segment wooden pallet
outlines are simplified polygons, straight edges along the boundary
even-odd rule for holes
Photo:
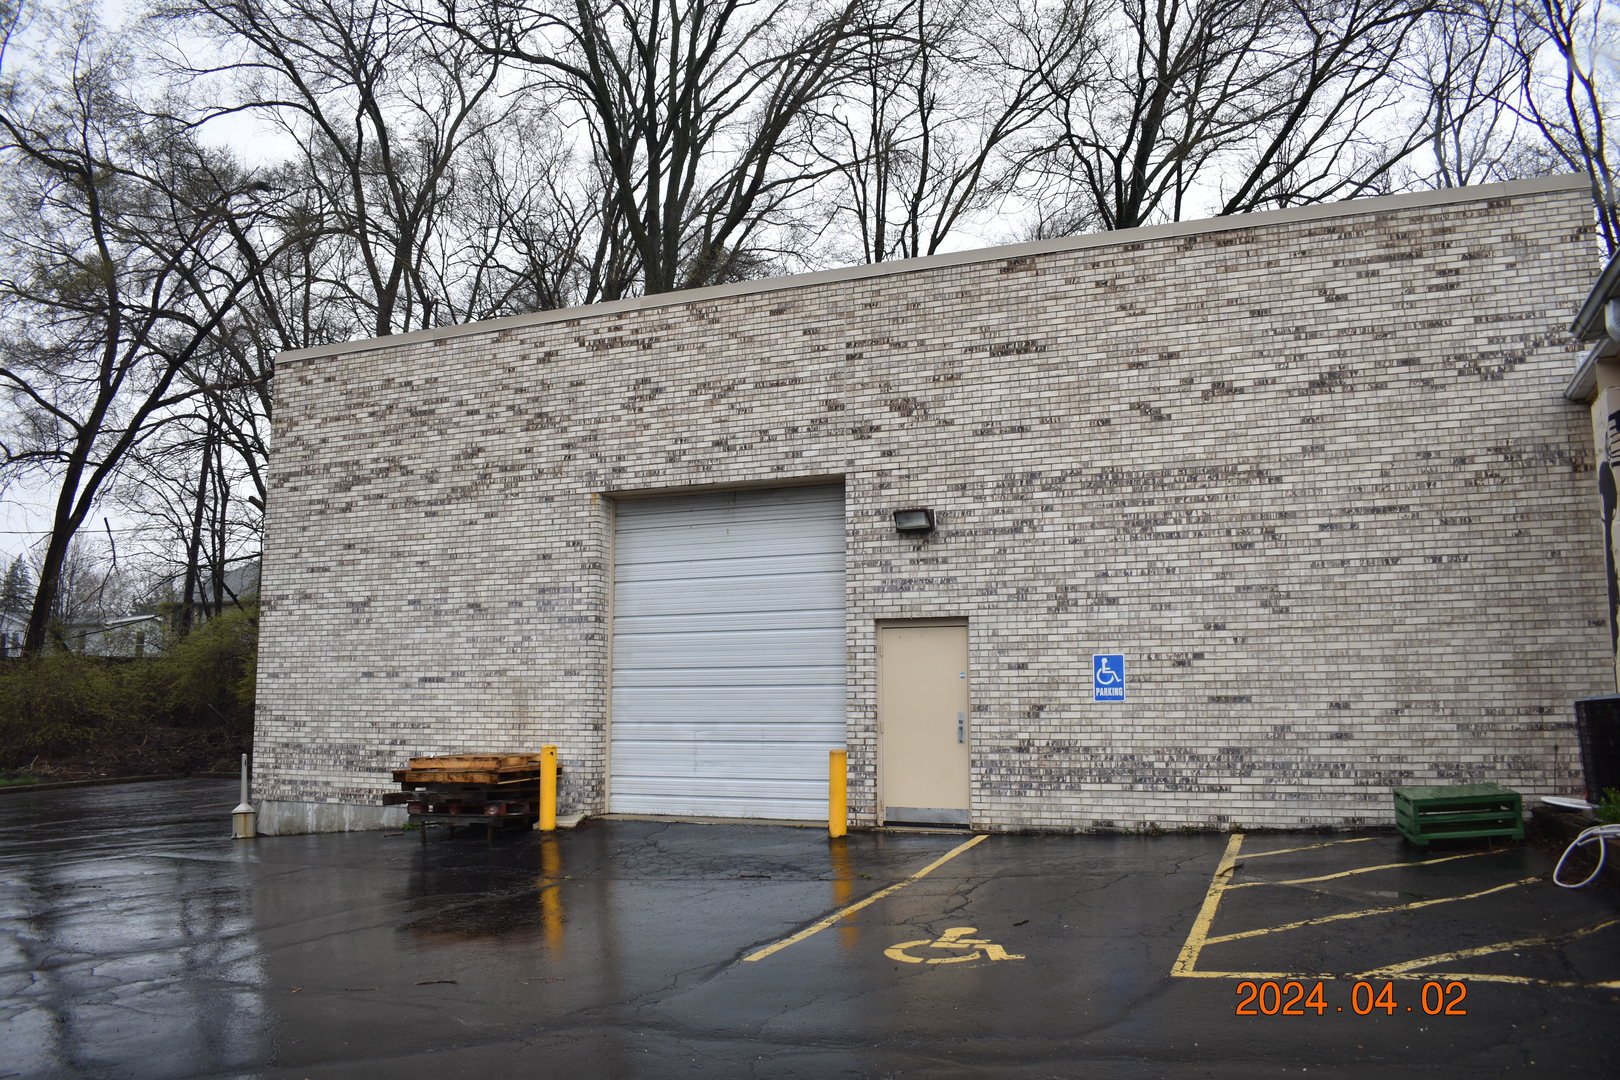
[[[1410,842],[1423,847],[1437,839],[1497,837],[1524,839],[1524,827],[1521,797],[1519,793],[1493,783],[1426,787],[1401,787],[1393,790],[1397,830]]]
[[[538,754],[464,754],[410,758],[406,768],[391,773],[402,790],[383,794],[383,805],[405,805],[411,821],[423,828],[422,838],[425,843],[427,825],[441,825],[452,829],[469,825],[484,825],[493,833],[497,827],[536,820],[539,810],[538,799],[542,756]]]
[[[392,771],[394,780],[402,784],[463,784],[496,785],[538,782],[541,760],[540,754],[468,754],[410,758],[406,769]]]

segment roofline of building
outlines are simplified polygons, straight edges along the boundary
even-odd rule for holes
[[[131,616],[85,623],[69,624],[66,629],[77,637],[85,637],[124,628],[141,623],[160,620],[164,617],[156,613],[147,615]]]
[[[786,291],[844,281],[857,281],[951,267],[1216,233],[1509,198],[1587,188],[1587,180],[1578,173],[1559,176],[1355,199],[1222,217],[1175,222],[1116,231],[1050,239],[776,277],[504,317],[489,320],[286,351],[276,358],[280,364],[448,339],[669,306],[711,302],[739,296]]]
[[[1605,308],[1608,301],[1620,294],[1620,253],[1616,253],[1604,267],[1571,325],[1571,331],[1581,342],[1590,341],[1606,336],[1607,324]]]
[[[1566,399],[1577,402],[1590,402],[1597,391],[1597,364],[1620,356],[1620,252],[1609,259],[1592,287],[1570,327],[1570,331],[1578,341],[1591,344],[1578,361],[1574,372],[1564,391]]]

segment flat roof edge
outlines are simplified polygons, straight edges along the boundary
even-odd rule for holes
[[[1571,332],[1581,341],[1590,341],[1606,335],[1605,309],[1607,302],[1620,292],[1620,252],[1608,259],[1570,327]]]
[[[854,281],[980,263],[1312,221],[1586,189],[1587,181],[1580,173],[1354,199],[1236,215],[1159,224],[1130,229],[1048,239],[877,263],[872,263],[544,311],[286,351],[277,356],[278,364],[570,321],[667,306],[709,302],[733,297],[792,290],[843,281]]]

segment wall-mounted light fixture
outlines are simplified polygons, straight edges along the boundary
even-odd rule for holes
[[[898,532],[922,534],[935,530],[935,517],[933,509],[923,508],[910,508],[895,511],[893,515],[895,526]]]

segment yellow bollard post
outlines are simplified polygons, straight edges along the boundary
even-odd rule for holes
[[[556,829],[557,792],[557,748],[552,745],[543,747],[541,751],[540,782],[540,804],[538,810],[537,830],[549,832]]]
[[[828,830],[830,838],[837,838],[845,836],[847,832],[847,751],[843,750],[829,751],[829,805]]]

